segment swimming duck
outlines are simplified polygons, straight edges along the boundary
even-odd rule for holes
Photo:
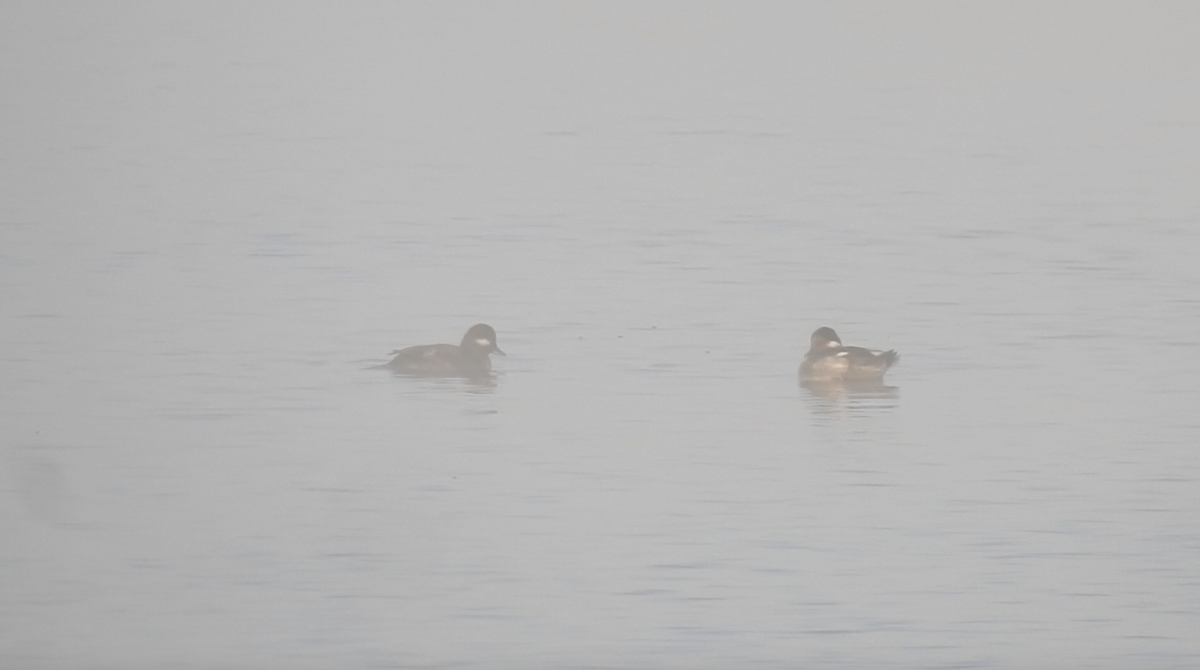
[[[491,370],[489,354],[506,355],[498,348],[496,332],[490,325],[480,323],[473,326],[467,331],[459,345],[441,344],[413,346],[391,352],[396,356],[384,366],[398,373],[421,376],[462,377],[485,377]]]
[[[811,335],[811,348],[806,354],[799,369],[800,379],[810,381],[855,381],[880,380],[889,368],[898,362],[899,356],[895,350],[876,352],[862,347],[844,346],[835,331],[828,327],[820,327]]]

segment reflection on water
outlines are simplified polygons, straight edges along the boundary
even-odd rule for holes
[[[420,384],[414,388],[433,391],[442,390],[465,390],[476,393],[483,392],[490,392],[495,389],[501,374],[495,370],[473,374],[445,374],[414,372],[397,369],[387,363],[366,365],[363,369],[385,371],[394,378],[402,380],[409,380],[414,384]]]
[[[812,413],[814,425],[828,427],[847,419],[854,420],[856,433],[863,433],[868,437],[883,428],[870,420],[884,414],[891,414],[899,405],[899,388],[877,380],[848,382],[844,381],[820,382],[800,380],[801,392]]]
[[[386,365],[372,367],[387,370],[395,379],[406,380],[417,385],[417,390],[426,391],[459,390],[474,393],[492,393],[498,385],[499,374],[494,370],[485,374],[456,376],[408,373],[390,368]]]
[[[840,411],[846,409],[890,409],[898,406],[899,388],[885,383],[880,380],[840,381],[814,381],[801,379],[800,386],[805,392],[806,397],[812,401],[814,408],[821,412]]]

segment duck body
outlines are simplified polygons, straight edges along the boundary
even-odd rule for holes
[[[383,366],[399,374],[439,377],[479,377],[488,375],[491,371],[490,354],[506,355],[498,348],[495,330],[487,324],[476,324],[467,331],[459,345],[441,344],[419,345],[393,351],[394,358]]]
[[[861,347],[843,345],[833,328],[823,327],[816,330],[811,337],[811,348],[806,354],[799,369],[799,375],[802,380],[818,382],[833,382],[880,381],[888,369],[897,363],[899,356],[895,350],[878,352]]]

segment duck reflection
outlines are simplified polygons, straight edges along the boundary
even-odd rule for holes
[[[441,375],[429,375],[417,374],[391,369],[393,377],[410,379],[416,385],[412,387],[413,392],[446,391],[460,391],[476,394],[486,394],[491,393],[497,388],[499,376],[495,371],[485,373],[467,374],[451,376]]]
[[[844,402],[855,399],[868,400],[895,400],[899,398],[899,387],[886,384],[880,380],[832,381],[819,381],[800,379],[800,386],[810,395],[824,400],[836,402]]]
[[[864,415],[890,411],[899,405],[899,388],[882,382],[882,380],[822,381],[807,380],[800,378],[800,386],[816,414],[825,416],[840,415]]]

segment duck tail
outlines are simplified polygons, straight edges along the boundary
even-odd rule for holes
[[[898,363],[900,356],[896,350],[890,350],[883,352],[879,355],[888,369]]]

